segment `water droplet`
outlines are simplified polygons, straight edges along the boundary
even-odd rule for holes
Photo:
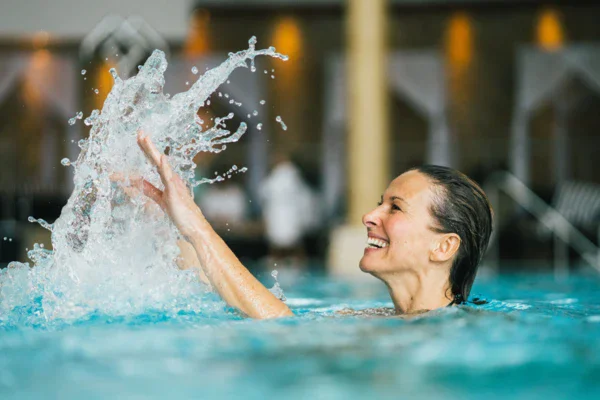
[[[39,246],[42,248],[44,248],[44,244],[42,242]]]
[[[230,168],[234,171],[236,171],[238,169],[236,165],[235,164]]]
[[[191,72],[195,75],[198,74],[198,70],[196,66],[194,66],[191,68]]]
[[[99,94],[99,90],[98,89],[94,89],[94,93],[97,94]]]
[[[142,68],[142,65],[138,65],[137,68],[139,72]]]
[[[87,71],[84,69],[81,70],[81,75],[85,75]]]
[[[71,161],[67,158],[64,158],[61,160],[61,164],[64,166],[69,166],[71,165]],[[32,222],[31,220],[30,222]]]
[[[189,81],[186,81],[185,84],[187,86],[189,86]]]
[[[227,80],[226,83],[229,84],[230,84],[230,80]]]
[[[77,120],[74,116],[72,119],[71,117],[68,121],[68,124],[72,126],[73,125],[76,123]]]
[[[229,94],[225,93],[227,94],[224,94],[225,99],[226,98],[229,98]]]
[[[275,69],[273,69],[270,71],[274,73],[275,71]]]
[[[271,79],[275,79],[275,75],[271,75]]]
[[[264,74],[268,74],[268,71],[266,70],[264,70]]]
[[[115,68],[111,68],[110,67],[109,72],[115,80],[116,78],[117,80],[118,76],[117,72]]]
[[[252,117],[251,114],[247,114],[247,118],[251,118]]]
[[[284,131],[288,130],[286,125],[280,116],[277,116],[276,118],[276,122],[278,122],[281,126]]]
[[[256,110],[255,109],[252,113],[253,116],[257,116],[258,115],[258,111]]]
[[[257,39],[256,36],[252,36],[248,41],[250,50],[254,50],[257,43]]]
[[[76,114],[76,118],[78,119],[82,119],[83,115],[83,113],[84,112],[80,111]]]
[[[234,101],[232,98],[229,102],[229,104],[233,104],[234,102]]]
[[[7,239],[7,237],[4,237],[3,240],[6,241]]]
[[[258,129],[256,130],[262,130],[262,123],[258,123],[260,124],[257,124],[256,128]]]
[[[209,100],[207,100],[206,104],[209,105],[211,105],[211,101]]]
[[[9,242],[12,242],[13,239],[11,238],[9,238]]]
[[[267,102],[264,100],[260,100],[260,104],[263,105]]]

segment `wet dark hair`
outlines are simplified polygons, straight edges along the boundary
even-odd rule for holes
[[[449,280],[452,297],[452,304],[460,304],[466,302],[475,278],[479,264],[485,253],[492,230],[493,211],[487,197],[479,185],[462,173],[451,168],[434,165],[424,165],[410,169],[420,172],[429,178],[437,186],[430,212],[439,225],[432,228],[439,233],[455,233],[460,237],[461,241],[458,253],[453,262],[450,273]]]

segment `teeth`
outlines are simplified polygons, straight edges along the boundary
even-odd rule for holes
[[[368,237],[367,243],[367,247],[376,248],[384,248],[388,246],[388,243],[382,240],[381,240],[374,238]]]

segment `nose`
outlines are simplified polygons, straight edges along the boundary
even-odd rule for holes
[[[368,228],[370,227],[374,227],[379,226],[381,222],[378,211],[379,207],[378,207],[367,213],[362,217],[362,222],[364,226]]]

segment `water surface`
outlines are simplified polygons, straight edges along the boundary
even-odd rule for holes
[[[363,315],[343,316],[336,312],[348,307],[358,310],[392,306],[382,284],[348,283],[317,277],[307,277],[283,288],[296,317],[272,321],[244,320],[211,294],[197,299],[202,305],[174,312],[152,311],[114,316],[90,313],[76,320],[45,323],[31,316],[36,306],[13,311],[9,319],[0,322],[0,399],[50,398],[79,399],[243,398],[248,399],[282,398],[289,399],[441,398],[600,398],[600,279],[595,276],[576,276],[559,283],[544,275],[513,275],[479,280],[472,292],[490,300],[487,304],[445,308],[409,319]]]

